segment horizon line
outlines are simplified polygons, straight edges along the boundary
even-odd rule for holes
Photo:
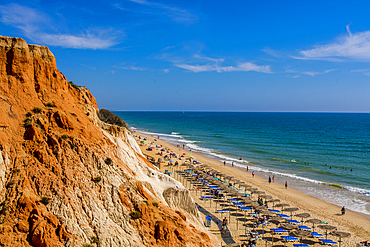
[[[226,110],[112,110],[110,111],[133,112],[217,112],[244,113],[337,113],[356,114],[370,114],[370,110],[369,112],[363,111],[246,111]]]

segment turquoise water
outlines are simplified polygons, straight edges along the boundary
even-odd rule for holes
[[[174,144],[186,145],[186,149],[201,152],[216,159],[229,163],[234,162],[235,166],[248,167],[264,178],[272,175],[276,176],[276,181],[282,183],[287,181],[291,187],[339,206],[345,205],[350,209],[370,215],[370,114],[318,113],[247,113],[215,112],[114,112],[131,126],[142,132],[153,134]]]

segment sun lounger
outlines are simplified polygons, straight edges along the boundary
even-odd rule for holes
[[[278,229],[270,229],[276,234],[282,234],[287,233],[287,231],[281,228],[276,228]]]
[[[294,247],[309,247],[309,245],[307,244],[293,244]]]
[[[251,208],[247,207],[242,207],[244,206],[240,207],[239,205],[239,209],[244,210],[251,210]]]
[[[269,211],[277,213],[280,213],[281,211],[273,209],[268,209]]]
[[[293,236],[281,236],[284,240],[288,242],[289,241],[295,241],[299,240],[299,239]]]
[[[292,220],[286,219],[286,221],[292,224],[299,224],[302,223],[296,220]]]
[[[289,218],[291,217],[285,214],[276,214],[279,216],[283,218]]]
[[[322,237],[325,235],[315,232],[311,232],[311,235],[314,237]]]
[[[299,225],[298,227],[302,230],[311,230],[311,228],[307,226],[303,225]]]
[[[318,239],[323,243],[321,244],[333,245],[337,245],[337,242],[334,241],[329,239]]]

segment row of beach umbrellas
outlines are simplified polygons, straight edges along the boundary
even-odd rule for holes
[[[222,173],[206,165],[203,165],[189,169],[199,177],[206,180],[209,183],[222,189],[222,193],[226,194],[231,197],[235,197],[239,199],[243,202],[243,205],[247,205],[253,207],[255,211],[259,211],[263,215],[270,216],[269,221],[273,223],[278,223],[279,227],[289,231],[292,236],[300,238],[304,238],[311,235],[310,231],[298,229],[298,225],[287,223],[280,223],[284,219],[279,216],[271,216],[273,213],[264,206],[255,201],[253,201],[251,197],[243,195],[243,193],[238,193],[236,189],[237,185],[239,189],[244,188],[244,191],[248,191],[252,194],[257,195],[268,203],[273,203],[273,208],[277,207],[281,207],[281,211],[290,212],[292,217],[294,212],[298,211],[300,208],[293,207],[289,207],[290,205],[286,203],[274,204],[281,201],[278,199],[273,199],[270,195],[266,195],[264,191],[260,191],[256,188],[254,188],[244,182]],[[302,220],[311,216],[307,213],[300,213],[293,216],[301,218],[301,222],[312,223],[313,231],[315,228],[315,223],[320,228],[324,230],[326,235],[327,240],[328,231],[332,231],[331,235],[339,237],[339,247],[341,244],[341,238],[349,237],[351,233],[336,231],[337,227],[326,224],[322,224],[323,222],[319,219],[309,219],[305,221]],[[207,171],[219,180],[211,179],[209,175],[203,172]],[[196,183],[198,179],[192,176],[190,180]],[[232,183],[234,188],[231,188],[223,183]],[[201,190],[206,190],[211,186],[201,186]]]

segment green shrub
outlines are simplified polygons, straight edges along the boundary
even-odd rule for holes
[[[48,107],[55,107],[55,104],[52,102],[47,102],[46,105]]]
[[[101,181],[102,180],[101,177],[96,177],[92,180],[96,183],[97,183]]]
[[[32,110],[32,112],[33,112],[37,114],[38,113],[42,113],[42,109],[38,107],[34,107]]]
[[[93,245],[89,244],[83,244],[83,247],[95,247]]]
[[[156,202],[152,202],[152,205],[156,207],[158,207],[158,203]]]
[[[23,121],[24,123],[24,127],[28,128],[29,127],[32,125],[32,120],[28,118]]]
[[[99,239],[95,236],[92,236],[91,238],[91,242],[94,243],[99,243]]]
[[[26,115],[27,118],[29,118],[33,115],[32,114],[31,112],[27,112]]]
[[[42,197],[40,202],[45,205],[45,206],[49,204],[51,200],[51,198],[47,197]]]
[[[78,89],[78,86],[77,85],[72,82],[74,81],[69,81],[70,85],[75,88]]]
[[[98,114],[99,119],[104,122],[122,127],[128,128],[128,126],[126,122],[121,118],[116,115],[108,110],[104,109],[101,109]]]
[[[132,217],[130,218],[137,219],[138,219],[142,217],[142,213],[138,211],[133,211],[128,214]]]
[[[67,140],[69,138],[68,135],[64,134],[61,136],[62,139]]]

